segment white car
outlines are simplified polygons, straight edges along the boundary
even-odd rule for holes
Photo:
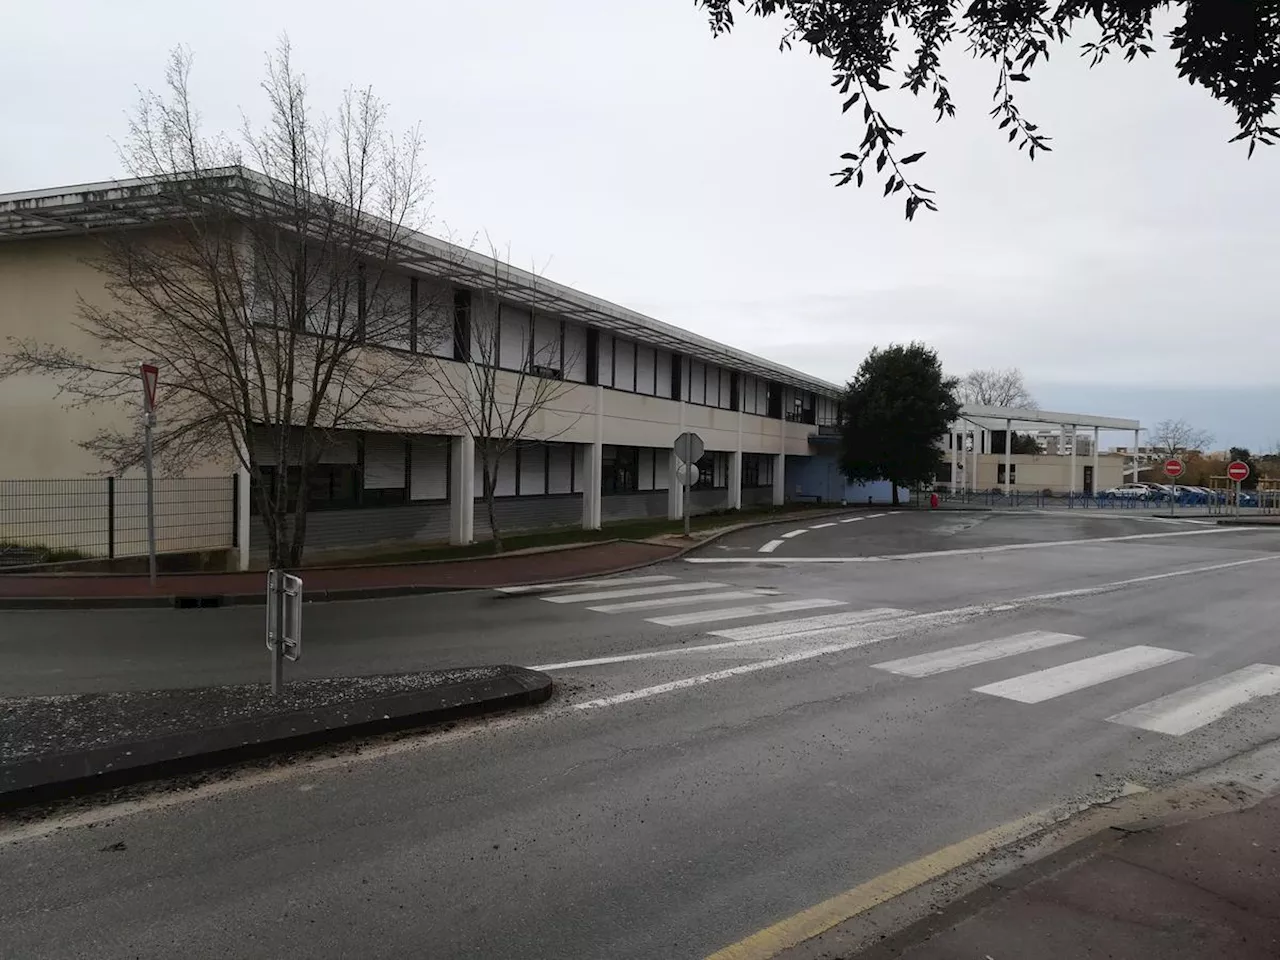
[[[1147,499],[1151,494],[1149,488],[1142,484],[1136,483],[1127,483],[1105,490],[1103,495],[1120,498],[1136,498]]]

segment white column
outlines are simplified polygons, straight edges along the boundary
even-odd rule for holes
[[[680,461],[675,455],[674,450],[670,450],[668,457],[668,519],[674,520],[681,519],[683,515],[683,490],[678,475],[677,469]]]
[[[738,450],[729,454],[728,473],[728,509],[742,509],[742,451]]]
[[[1060,424],[1060,432],[1058,450],[1058,455],[1061,456],[1066,454],[1067,424]]]
[[[1140,430],[1135,429],[1134,434],[1133,456],[1134,466],[1133,481],[1136,482],[1139,480],[1139,470],[1140,460],[1139,456]]]
[[[669,465],[668,488],[668,518],[672,520],[681,519],[683,515],[683,492],[677,476],[678,460],[672,448],[668,458]],[[686,428],[686,403],[682,398],[678,403],[678,417],[679,429],[676,436],[684,432]],[[672,437],[673,444],[676,437]],[[682,391],[684,385],[682,380]]]
[[[742,506],[742,466],[743,444],[743,395],[743,378],[738,376],[737,399],[738,414],[737,419],[737,442],[736,451],[730,454],[728,469],[728,509],[740,510]]]
[[[772,503],[776,506],[782,506],[785,502],[785,454],[780,453],[773,456],[773,470]]]
[[[1077,429],[1075,425],[1071,425],[1071,441],[1070,468],[1070,478],[1069,491],[1072,493],[1076,492],[1077,476]]]
[[[595,390],[594,403],[594,441],[583,446],[583,529],[596,530],[601,528],[602,518],[601,503],[603,431],[605,392],[603,386],[597,386]]]
[[[474,541],[475,457],[474,439],[469,435],[450,438],[450,472],[449,495],[450,521],[450,543],[457,545],[469,544]]]
[[[249,472],[243,464],[239,464],[234,477],[237,495],[237,514],[234,520],[236,532],[237,554],[237,569],[246,572],[249,568],[251,526],[250,525],[250,499],[252,495]]]
[[[970,491],[976,493],[978,489],[978,475],[980,436],[980,428],[974,427],[972,433],[972,469],[969,474],[968,481]]]
[[[582,464],[583,516],[582,525],[585,530],[597,530],[601,528],[601,500],[602,444],[597,442],[582,445]]]
[[[1005,443],[1005,467],[1004,490],[1005,495],[1008,496],[1011,490],[1011,462],[1013,437],[1012,436],[1012,420],[1006,418]]]
[[[957,492],[958,474],[958,453],[959,437],[953,425],[950,432],[951,460],[951,491],[953,495]]]
[[[1100,432],[1099,427],[1095,426],[1093,432],[1093,492],[1095,495],[1099,492],[1100,474],[1099,436]]]

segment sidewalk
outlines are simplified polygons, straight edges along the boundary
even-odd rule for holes
[[[593,577],[631,569],[675,556],[683,549],[679,545],[620,540],[561,548],[451,561],[304,569],[304,591],[308,600],[349,599]],[[63,574],[0,574],[0,608],[213,605],[262,602],[265,591],[265,573],[257,572],[171,574],[161,575],[154,590],[146,576],[115,574],[85,575]]]
[[[1049,960],[1207,960],[1274,960],[1280,956],[1280,796],[1274,796],[1251,808],[1185,823],[1132,832],[1115,829],[996,882],[945,910],[943,918],[931,918],[857,955],[858,960],[1015,960],[1034,957]]]

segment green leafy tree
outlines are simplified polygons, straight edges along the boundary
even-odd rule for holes
[[[843,408],[845,413],[842,438],[841,469],[849,481],[891,480],[894,505],[899,503],[899,486],[931,483],[942,469],[944,457],[940,442],[961,411],[956,395],[958,380],[945,376],[935,351],[918,342],[873,349],[862,363],[854,380],[848,386]]]
[[[906,217],[911,220],[919,207],[936,210],[932,193],[905,170],[925,155],[898,149],[905,131],[893,125],[882,110],[882,94],[893,86],[930,98],[938,122],[957,113],[943,65],[944,58],[966,54],[992,63],[995,85],[990,116],[1004,134],[1031,158],[1050,149],[1048,136],[1021,113],[1014,90],[1029,79],[1034,67],[1088,28],[1093,32],[1080,48],[1093,67],[1114,53],[1129,61],[1155,53],[1154,15],[1173,8],[1183,15],[1164,39],[1176,54],[1177,75],[1202,88],[1235,112],[1236,140],[1247,140],[1250,157],[1258,144],[1271,145],[1280,133],[1271,123],[1280,91],[1280,20],[1273,0],[888,0],[695,0],[707,13],[714,36],[730,32],[737,7],[761,18],[778,14],[784,23],[783,50],[799,43],[829,63],[845,112],[860,108],[865,132],[859,146],[841,156],[847,165],[832,174],[841,186],[853,181],[861,187],[869,166],[885,177],[884,196],[904,191]]]
[[[1022,434],[1012,431],[1012,454],[1018,455],[1023,454],[1035,455],[1041,453],[1039,445],[1035,438],[1028,434]],[[1005,451],[1005,441],[1006,431],[992,431],[990,435],[992,453],[1003,455]]]

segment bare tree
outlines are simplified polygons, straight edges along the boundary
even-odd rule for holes
[[[996,369],[973,370],[960,379],[959,392],[961,403],[974,405],[1038,409],[1038,404],[1026,386],[1023,374],[1018,368]]]
[[[438,364],[431,373],[439,396],[442,415],[453,418],[473,438],[481,472],[482,493],[495,554],[504,550],[495,502],[500,474],[505,469],[514,469],[513,454],[520,445],[529,441],[532,423],[574,388],[564,377],[576,364],[577,355],[561,356],[565,347],[559,335],[559,318],[539,311],[536,281],[532,294],[518,302],[503,294],[515,288],[509,263],[490,242],[492,267],[487,283],[471,291],[466,317],[457,325],[460,333],[469,333],[470,343],[463,348],[467,359],[464,364]],[[543,424],[537,435],[540,441],[552,440],[574,426],[584,411],[559,410],[558,426]],[[555,329],[554,337],[539,336],[540,329]]]
[[[1165,457],[1172,457],[1193,451],[1202,451],[1212,443],[1213,439],[1212,435],[1206,431],[1192,427],[1187,421],[1180,419],[1167,419],[1159,422],[1150,430],[1148,441],[1151,447]]]
[[[70,407],[110,404],[136,409],[138,362],[148,360],[162,365],[155,448],[158,462],[175,471],[234,455],[252,478],[251,493],[266,530],[270,562],[298,565],[305,546],[310,475],[336,430],[422,431],[424,375],[432,346],[445,332],[422,321],[443,313],[412,302],[408,279],[393,267],[424,215],[431,184],[422,170],[419,134],[389,134],[383,104],[368,90],[348,91],[331,121],[312,114],[304,77],[295,70],[286,39],[268,60],[262,88],[270,109],[265,125],[255,129],[247,119],[237,137],[203,135],[189,85],[191,57],[180,49],[171,55],[165,94],[144,93],[133,112],[121,156],[137,182],[127,187],[135,196],[153,197],[149,227],[102,234],[100,253],[92,259],[114,301],[106,306],[81,300],[77,325],[92,345],[84,353],[31,340],[13,341],[0,373],[42,374],[55,378]],[[107,428],[85,444],[114,471],[136,466],[142,453],[138,429]]]

